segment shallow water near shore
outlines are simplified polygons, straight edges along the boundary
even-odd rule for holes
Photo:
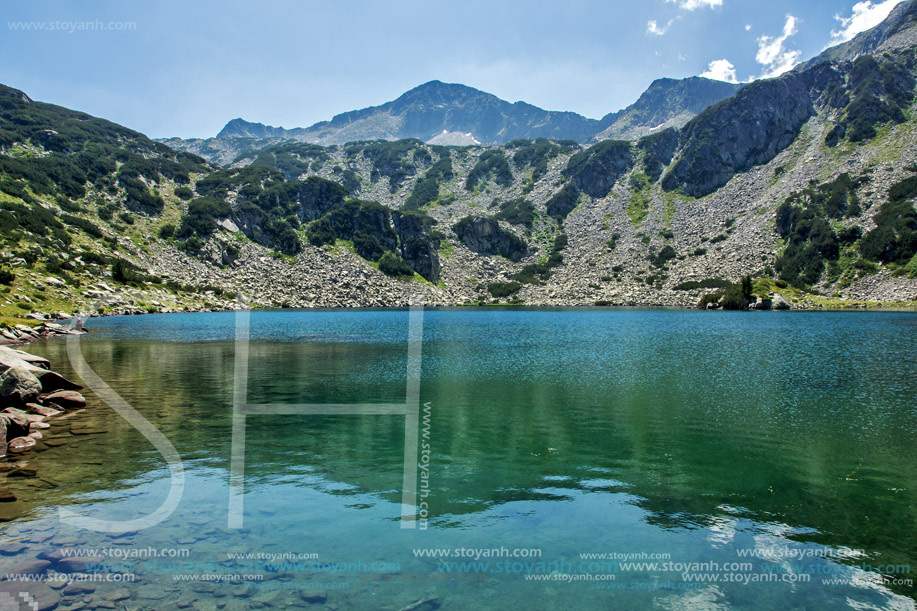
[[[460,309],[423,312],[419,485],[427,522],[401,528],[406,419],[398,415],[262,415],[246,417],[243,528],[230,528],[229,490],[237,318],[233,312],[92,319],[79,343],[83,357],[104,380],[169,439],[181,456],[185,479],[181,502],[169,517],[153,527],[120,535],[100,534],[60,523],[59,506],[107,521],[135,519],[153,512],[169,494],[170,475],[164,459],[140,433],[87,391],[90,408],[73,416],[97,434],[70,436],[60,424],[51,429],[56,446],[27,458],[40,478],[11,482],[24,516],[2,525],[0,574],[51,553],[53,569],[118,575],[58,590],[66,608],[189,609],[547,609],[592,608],[647,609],[914,608],[913,565],[917,554],[917,313],[751,313],[591,309]],[[409,312],[402,310],[252,312],[247,401],[254,404],[404,403]],[[32,344],[26,350],[49,358],[55,370],[74,379],[64,339]],[[58,562],[62,548],[101,557],[90,568]]]

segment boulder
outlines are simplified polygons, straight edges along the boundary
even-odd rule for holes
[[[28,370],[19,366],[11,367],[0,375],[0,400],[9,403],[20,405],[35,401],[42,389],[39,379]]]
[[[37,378],[43,392],[52,392],[58,390],[78,390],[83,387],[72,382],[60,375],[47,369],[49,362],[45,359],[16,350],[5,347],[0,347],[0,371],[16,368],[27,371]]]
[[[52,371],[39,370],[37,371],[33,370],[32,373],[39,379],[43,392],[52,392],[60,390],[78,390],[83,389],[81,385],[75,383]]]
[[[86,407],[86,400],[81,394],[71,390],[59,390],[44,397],[44,401],[68,409],[76,409]]]
[[[773,308],[777,310],[788,310],[791,308],[791,304],[781,295],[776,295],[773,299]]]
[[[29,428],[30,424],[26,414],[14,408],[9,408],[0,414],[0,457],[5,456],[8,451],[8,440],[23,439],[29,434]],[[32,446],[36,440],[31,439]],[[23,442],[17,445],[23,446],[25,442]]]
[[[11,360],[18,361],[24,361],[33,365],[46,369],[50,369],[50,361],[42,357],[8,347],[0,347],[0,364],[4,364]]]

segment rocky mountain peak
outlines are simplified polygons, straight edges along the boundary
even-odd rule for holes
[[[231,138],[235,137],[250,138],[280,138],[285,137],[287,130],[281,127],[277,127],[269,126],[261,123],[249,122],[239,117],[228,122],[224,128],[218,133],[217,138]]]

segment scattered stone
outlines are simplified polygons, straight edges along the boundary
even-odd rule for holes
[[[50,425],[46,423],[38,421],[32,421],[29,426],[31,431],[38,431],[43,430],[50,429]]]
[[[30,433],[29,433],[28,437],[29,437],[36,440],[41,440],[43,436],[41,432],[39,431],[34,431]]]
[[[0,488],[0,502],[12,502],[17,500],[17,497],[7,488]]]
[[[60,437],[56,438],[51,438],[43,439],[43,443],[50,447],[60,447],[68,444],[70,440],[67,438],[63,438]]]

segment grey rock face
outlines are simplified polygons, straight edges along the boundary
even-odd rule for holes
[[[438,241],[433,238],[429,229],[425,226],[421,217],[395,212],[391,216],[401,244],[400,253],[405,262],[426,279],[435,284],[439,281],[441,267],[437,251]]]
[[[465,219],[456,225],[455,230],[460,241],[472,251],[486,255],[501,255],[513,261],[519,261],[525,254],[527,250],[525,242],[511,233],[502,229],[497,221],[488,217],[477,216]]]
[[[798,75],[789,75],[778,79],[760,81],[750,84],[733,97],[705,111],[685,126],[682,135],[681,158],[663,181],[663,186],[668,190],[680,189],[691,196],[700,197],[710,194],[726,184],[735,174],[768,162],[795,140],[805,122],[815,114],[805,80]]]

